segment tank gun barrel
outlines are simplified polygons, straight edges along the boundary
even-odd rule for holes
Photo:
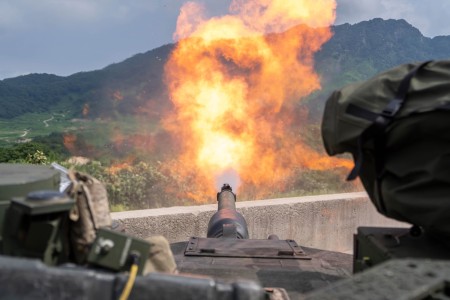
[[[221,192],[217,192],[218,210],[211,218],[208,225],[207,238],[227,238],[248,239],[249,237],[247,224],[244,218],[236,209],[236,195],[234,194],[230,185],[226,183],[222,185]]]

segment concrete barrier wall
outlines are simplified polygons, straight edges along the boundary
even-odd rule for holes
[[[265,239],[271,234],[276,234],[282,239],[294,239],[300,245],[343,252],[351,252],[353,247],[353,236],[358,226],[403,227],[408,225],[384,217],[378,213],[364,192],[358,193],[348,193],[252,201],[237,202],[237,210],[243,214],[247,221],[251,238],[260,239]],[[126,232],[142,238],[150,235],[159,234],[164,235],[171,242],[186,241],[192,236],[205,237],[208,223],[210,218],[217,209],[217,204],[195,206],[152,209],[112,213],[112,217],[123,225]]]

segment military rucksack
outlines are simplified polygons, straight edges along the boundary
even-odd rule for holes
[[[70,213],[69,232],[69,240],[70,240],[73,258],[75,262],[81,264],[85,263],[90,248],[95,239],[97,230],[102,227],[110,228],[112,224],[112,220],[110,215],[109,204],[107,196],[107,191],[102,183],[90,175],[75,171],[70,171],[68,175],[72,183],[67,193],[77,201],[76,202]]]
[[[324,113],[322,127],[322,135],[326,151],[330,155],[347,152],[352,153],[356,165],[349,176],[350,180],[359,176],[372,201],[379,212],[389,217],[423,227],[427,231],[446,241],[450,240],[450,71],[450,60],[412,64],[405,64],[378,75],[364,82],[350,85],[334,92],[327,101]]]
[[[117,241],[121,240],[120,236],[126,234],[124,229],[117,228],[121,226],[117,221],[114,225],[111,218],[106,188],[99,180],[87,174],[72,170],[67,173],[71,183],[66,192],[77,201],[70,212],[68,230],[71,253],[71,259],[78,264],[85,264],[89,263],[99,265],[108,268],[112,264],[117,267],[118,263],[106,260],[104,254],[98,262],[95,256],[92,256],[92,247],[95,251],[95,242],[98,234],[98,230],[102,228],[108,229],[110,228],[117,232],[117,236],[113,239]],[[144,259],[143,268],[139,273],[146,274],[152,272],[160,272],[177,273],[176,264],[170,246],[166,238],[157,235],[146,238],[145,241],[149,247],[147,255]],[[130,236],[126,239],[130,241],[139,239]],[[115,234],[111,231],[106,231],[109,237]],[[128,249],[122,249],[123,253],[127,253]],[[123,231],[120,235],[118,231]],[[132,243],[129,247],[133,248]]]

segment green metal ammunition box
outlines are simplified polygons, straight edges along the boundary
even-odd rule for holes
[[[391,259],[404,259],[408,258],[421,259],[437,259],[450,260],[450,253],[448,248],[438,240],[427,234],[423,234],[416,236],[411,235],[409,228],[393,228],[371,227],[359,227],[357,233],[354,237],[354,255],[353,270],[355,273],[363,271]]]
[[[59,190],[60,176],[57,171],[48,166],[23,164],[0,164],[0,250],[2,247],[2,235],[6,212],[10,205],[10,200],[14,197],[26,197],[28,193],[39,190]]]
[[[39,191],[30,193],[26,198],[13,198],[5,216],[5,225],[3,229],[3,238],[2,253],[14,256],[22,256],[38,258],[50,265],[55,265],[65,259],[63,253],[68,252],[63,249],[64,247],[66,236],[62,229],[63,222],[67,220],[67,216],[75,201],[64,194],[56,191]]]
[[[138,273],[142,275],[151,246],[148,242],[111,230],[105,228],[101,228],[97,231],[97,235],[88,256],[88,263],[98,266],[117,271],[128,271],[132,263],[131,256],[134,255],[139,257],[139,266]]]

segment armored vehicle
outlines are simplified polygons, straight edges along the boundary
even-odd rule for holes
[[[100,228],[84,264],[79,264],[72,258],[67,228],[68,217],[75,201],[64,193],[59,192],[61,174],[48,166],[0,164],[1,216],[2,233],[0,263],[1,294],[8,298],[34,299],[39,298],[92,298],[113,299],[123,296],[130,278],[134,258],[148,255],[150,246],[147,242],[110,229]],[[171,244],[171,248],[180,274],[154,273],[136,276],[128,292],[130,298],[172,299],[176,297],[180,299],[296,299],[304,293],[326,286],[330,283],[351,276],[352,255],[302,247],[292,240],[279,240],[275,234],[264,240],[250,240],[246,220],[235,208],[236,196],[228,184],[224,184],[217,196],[218,210],[212,217],[205,237],[192,237],[189,241]],[[138,275],[143,273],[145,259],[137,263]]]
[[[450,264],[448,250],[435,241],[407,229],[359,228],[355,240],[355,256],[299,246],[294,240],[281,240],[274,234],[263,240],[250,239],[245,219],[235,208],[236,196],[229,185],[225,184],[217,194],[218,210],[211,218],[205,237],[191,237],[189,241],[170,244],[178,269],[178,274],[155,272],[143,275],[143,262],[137,263],[132,259],[148,256],[150,245],[146,242],[109,229],[99,229],[85,264],[76,264],[71,258],[65,228],[68,214],[75,201],[63,193],[59,193],[60,173],[47,166],[19,165],[0,164],[1,218],[0,293],[3,299],[95,299],[260,299],[401,299],[445,299],[449,294]],[[137,276],[131,280],[133,264],[137,266]],[[394,259],[408,257],[407,261]],[[420,260],[426,258],[433,258],[438,260]],[[353,270],[359,274],[351,276]]]

